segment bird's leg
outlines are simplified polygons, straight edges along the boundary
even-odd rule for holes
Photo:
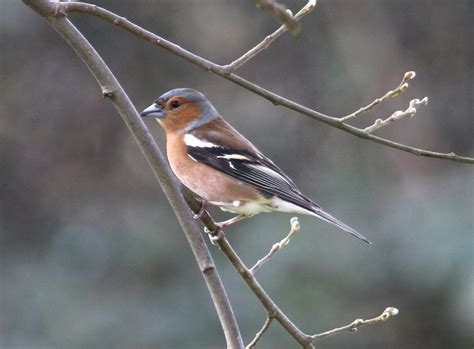
[[[211,243],[216,246],[218,245],[217,242],[220,239],[224,236],[223,231],[224,228],[229,226],[243,219],[252,217],[254,215],[247,215],[241,214],[222,222],[215,223],[216,227],[217,226],[216,230],[211,232],[206,226],[204,230],[208,235]]]
[[[229,226],[233,224],[246,218],[249,218],[253,216],[254,215],[250,215],[240,214],[238,215],[225,221],[223,221],[215,224],[221,229],[225,229],[224,228]]]
[[[200,207],[197,213],[193,214],[193,218],[196,219],[196,220],[201,218],[206,208],[207,201],[203,200],[205,199],[200,199],[198,200],[200,203]]]

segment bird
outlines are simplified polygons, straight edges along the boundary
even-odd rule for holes
[[[287,212],[313,216],[332,224],[365,242],[371,244],[369,240],[360,233],[327,212],[300,191],[291,178],[224,119],[209,100],[199,91],[188,88],[176,88],[161,95],[148,107],[141,112],[141,117],[154,118],[164,130],[166,137],[166,150],[169,163],[172,170],[181,183],[199,197],[203,204],[210,204],[237,215],[217,224],[221,229],[241,220],[264,212]]]

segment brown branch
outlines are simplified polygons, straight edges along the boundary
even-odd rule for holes
[[[376,136],[356,127],[346,124],[336,117],[332,117],[316,111],[267,90],[228,71],[225,66],[219,65],[192,53],[169,41],[140,27],[124,18],[97,6],[85,3],[75,2],[62,3],[55,3],[56,9],[56,15],[63,16],[73,12],[83,13],[95,16],[118,26],[145,40],[163,48],[193,64],[198,66],[207,71],[222,77],[259,95],[276,105],[280,105],[295,111],[363,139],[369,140],[386,146],[419,156],[436,158],[467,163],[474,164],[474,158],[460,156],[454,153],[441,153],[422,149],[409,146]]]
[[[268,314],[271,314],[292,337],[304,348],[313,348],[309,336],[303,332],[290,320],[270,297],[259,283],[250,270],[243,262],[234,250],[224,235],[215,222],[206,210],[200,213],[200,218],[209,234],[214,237],[213,240],[219,247],[259,300],[266,310]],[[183,192],[185,198],[192,211],[196,213],[200,211],[201,207],[200,203],[195,199],[193,194],[186,188]]]
[[[54,16],[55,4],[45,0],[22,0],[30,7],[47,20],[49,24],[74,50],[93,75],[100,86],[104,96],[110,100],[126,124],[153,171],[176,215],[194,254],[197,263],[206,283],[220,320],[225,336],[228,348],[243,348],[243,343],[234,314],[214,262],[200,231],[181,193],[180,186],[170,170],[160,150],[122,87],[109,68],[85,37],[78,31],[76,27],[65,18]]]
[[[271,34],[266,37],[258,44],[240,57],[229,64],[224,66],[228,73],[235,72],[237,69],[245,64],[261,52],[270,46],[272,42],[276,40],[280,36],[287,31],[287,26],[283,25]],[[295,20],[299,20],[304,16],[309,13],[315,8],[316,4],[316,0],[309,0],[305,6],[294,16]]]
[[[322,333],[311,336],[311,339],[314,341],[334,335],[343,332],[347,331],[352,332],[356,332],[358,328],[363,326],[370,325],[385,321],[391,317],[396,316],[399,312],[397,308],[391,307],[387,307],[382,314],[374,318],[366,320],[361,319],[357,319],[348,325],[330,330]]]
[[[291,237],[295,234],[300,230],[300,225],[297,217],[292,217],[290,220],[290,230],[286,237],[274,244],[272,246],[269,252],[265,256],[258,260],[255,264],[250,270],[254,274],[262,266],[272,258],[276,253],[289,244]]]
[[[293,19],[292,13],[286,7],[274,0],[255,0],[256,5],[261,8],[267,12],[279,22],[283,24],[288,30],[292,35],[298,35],[300,32],[300,27],[298,23],[294,17]]]

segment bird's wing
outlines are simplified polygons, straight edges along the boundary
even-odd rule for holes
[[[238,180],[251,185],[263,192],[261,193],[271,196],[276,196],[309,211],[313,212],[320,207],[301,193],[290,178],[270,160],[260,153],[252,150],[227,147],[204,141],[198,142],[189,141],[188,137],[187,148],[187,153],[193,160],[207,165]]]
[[[320,206],[300,192],[291,179],[279,168],[270,160],[253,147],[252,149],[244,148],[236,148],[214,143],[207,140],[200,139],[193,135],[188,135],[185,141],[187,148],[187,153],[193,160],[207,165],[240,181],[253,186],[261,191],[263,195],[275,196],[287,202],[291,203],[308,211],[315,216],[327,222],[335,225],[356,237],[370,244],[370,241],[366,239],[363,235],[323,210]]]

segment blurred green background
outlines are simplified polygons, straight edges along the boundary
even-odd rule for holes
[[[19,1],[0,1],[1,93],[0,116],[1,348],[224,348],[223,335],[207,290],[171,209],[134,141],[109,101],[103,99],[95,81],[70,48],[40,17]],[[470,165],[415,156],[368,142],[272,104],[221,78],[208,73],[101,20],[74,14],[72,20],[102,55],[140,111],[163,92],[176,87],[192,87],[205,93],[219,111],[291,176],[301,189],[326,209],[366,235],[375,245],[367,246],[334,227],[306,216],[300,218],[302,229],[287,248],[259,271],[258,279],[283,310],[306,332],[322,331],[379,314],[387,305],[400,308],[400,315],[386,323],[320,341],[318,348],[470,348],[473,344],[474,312],[473,235],[473,171]],[[392,140],[432,150],[473,156],[472,85],[472,24],[473,2],[468,0],[334,1],[319,1],[317,9],[303,20],[303,32],[297,39],[286,34],[237,73],[273,91],[329,115],[344,116],[396,86],[406,71],[415,69],[417,77],[407,92],[354,122],[361,127],[398,109],[405,109],[410,99],[429,96],[431,102],[412,119],[400,121],[377,133]],[[229,63],[277,27],[273,19],[255,7],[253,1],[133,1],[104,0],[95,2],[216,63]],[[290,214],[261,215],[228,229],[227,236],[249,266],[287,233]],[[262,307],[216,247],[210,246],[225,284],[246,342],[252,338],[266,317]],[[261,342],[259,348],[297,348],[295,342],[275,323]],[[164,137],[157,123],[147,122],[163,150]],[[295,12],[305,3],[285,1]]]

